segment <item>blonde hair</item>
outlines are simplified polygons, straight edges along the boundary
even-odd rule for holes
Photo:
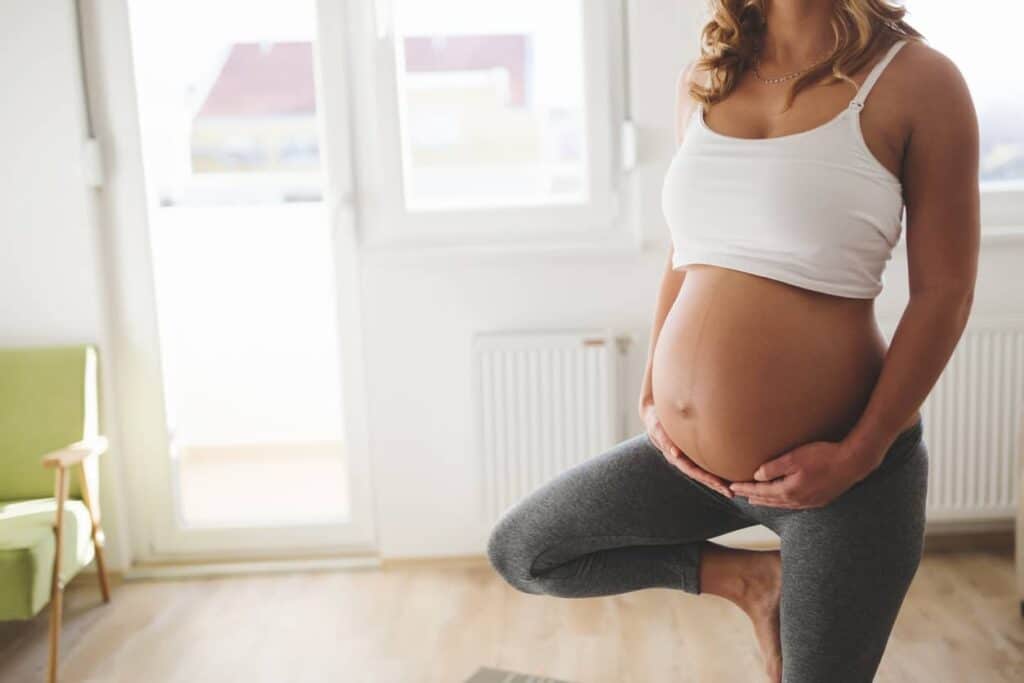
[[[903,20],[906,9],[887,0],[833,0],[833,12],[830,22],[834,38],[833,51],[824,62],[794,80],[785,100],[785,109],[789,108],[797,93],[827,77],[827,83],[846,81],[857,87],[850,74],[855,73],[895,39],[922,40],[923,36]],[[765,0],[709,0],[710,19],[701,30],[701,54],[694,64],[694,71],[704,71],[709,75],[708,86],[691,81],[689,88],[690,95],[704,104],[712,104],[723,99],[735,88],[741,74],[753,65],[756,56],[762,45],[765,27]]]

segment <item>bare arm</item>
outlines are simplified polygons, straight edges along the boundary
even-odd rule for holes
[[[910,299],[892,339],[880,377],[858,422],[845,439],[854,458],[862,459],[872,468],[878,465],[905,420],[922,404],[946,365],[965,328],[973,301],[980,238],[979,149],[977,117],[967,86],[956,66],[940,53],[930,50],[921,52],[909,136],[904,157],[903,181],[907,218],[907,245]]]
[[[680,289],[685,276],[685,272],[673,271],[671,262],[673,250],[670,249],[657,297],[656,309],[649,343],[646,366],[639,399],[638,410],[642,418],[645,409],[653,404],[652,385],[652,369],[653,353],[665,319]]]
[[[638,404],[638,410],[642,418],[646,408],[653,404],[652,391],[652,369],[653,353],[665,319],[681,287],[685,277],[685,271],[673,271],[671,262],[674,249],[670,248],[657,297],[656,309],[650,337],[646,366]],[[693,102],[687,91],[689,79],[694,71],[692,62],[681,71],[676,84],[675,138],[677,146],[682,142],[685,123],[693,107]]]

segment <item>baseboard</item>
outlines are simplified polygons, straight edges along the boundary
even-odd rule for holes
[[[929,524],[925,539],[925,552],[954,552],[993,551],[1012,554],[1015,546],[1015,521],[1011,520],[978,521],[974,522],[946,522]]]
[[[475,554],[444,556],[419,556],[382,558],[381,567],[385,569],[392,568],[415,568],[419,567],[442,568],[453,568],[489,566],[489,561],[485,554]]]
[[[926,536],[976,534],[983,534],[991,532],[1013,532],[1015,528],[1015,519],[1011,518],[968,520],[951,520],[927,521]]]
[[[365,556],[308,558],[269,560],[186,562],[139,563],[124,571],[123,575],[125,580],[134,580],[192,578],[211,576],[243,575],[267,573],[287,573],[313,571],[327,571],[378,568],[382,565],[377,556]]]
[[[73,577],[69,585],[80,586],[99,586],[99,576],[97,572],[93,571],[86,571],[82,570]],[[107,570],[108,583],[113,586],[117,586],[124,582],[124,576],[122,570]]]

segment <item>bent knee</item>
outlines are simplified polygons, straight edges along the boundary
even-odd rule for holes
[[[509,517],[505,516],[501,518],[491,531],[486,544],[486,552],[489,562],[496,572],[509,584],[520,591],[533,594],[540,593],[530,569],[535,556],[531,545]]]

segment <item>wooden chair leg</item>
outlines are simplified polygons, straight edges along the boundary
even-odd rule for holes
[[[57,683],[59,666],[59,644],[62,621],[62,607],[63,585],[54,586],[51,596],[51,606],[49,640],[48,683]]]
[[[55,493],[56,501],[56,520],[54,529],[55,537],[55,549],[50,598],[51,605],[49,637],[48,683],[57,683],[59,664],[59,644],[62,616],[63,583],[61,578],[63,535],[63,520],[64,504],[67,496],[68,486],[66,467],[58,467],[56,471]]]
[[[102,530],[97,525],[93,530],[93,540],[95,548],[98,576],[99,574],[101,592],[104,602],[110,602],[110,590],[103,552],[103,545],[104,539]]]
[[[108,576],[106,571],[104,554],[105,536],[101,527],[98,501],[93,499],[84,462],[78,469],[79,480],[83,501],[88,509],[91,525],[91,535],[95,550],[97,569],[101,591],[104,602],[110,602],[110,592]]]

